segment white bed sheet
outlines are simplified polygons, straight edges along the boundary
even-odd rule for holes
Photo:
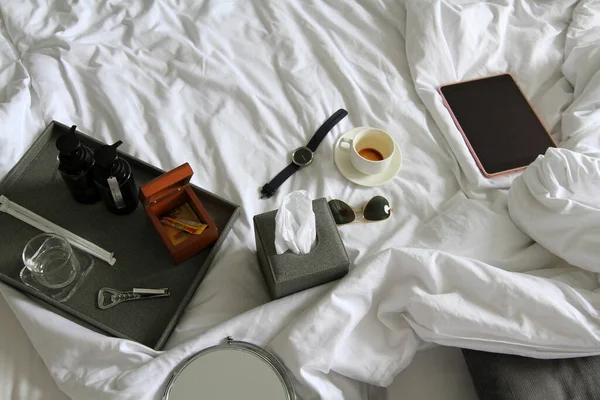
[[[1,323],[0,332],[0,399],[55,400],[65,400],[69,398],[66,394],[59,389],[49,373],[41,358],[31,343],[22,327],[2,296],[0,296],[0,319]]]
[[[68,400],[68,396],[58,388],[39,355],[31,343],[22,327],[2,296],[0,296],[0,320],[2,321],[0,341],[0,399],[55,400]],[[459,349],[437,346],[416,354],[412,362],[392,383],[388,388],[388,399],[433,400],[477,400],[469,374]]]
[[[506,190],[514,176],[492,181],[481,178],[434,90],[441,84],[505,71],[512,72],[557,139],[572,138],[576,121],[587,148],[598,148],[589,122],[596,123],[592,99],[583,102],[590,77],[572,69],[562,71],[566,48],[592,57],[598,8],[592,1],[474,3],[429,1],[343,3],[335,2],[173,2],[70,4],[57,0],[39,4],[20,2],[0,5],[3,20],[2,53],[2,132],[19,132],[3,136],[1,175],[14,164],[46,122],[52,119],[77,124],[81,130],[105,141],[125,140],[125,151],[167,170],[187,160],[195,170],[193,182],[244,206],[242,214],[162,354],[137,344],[98,335],[44,310],[2,285],[1,291],[61,390],[76,398],[155,398],[168,372],[185,357],[229,335],[266,346],[282,358],[300,382],[299,390],[305,398],[367,398],[368,384],[386,386],[410,364],[416,351],[428,342],[544,357],[600,354],[595,308],[597,283],[595,275],[568,264],[524,235],[508,217]],[[284,193],[297,189],[307,189],[314,197],[331,196],[359,205],[377,193],[388,197],[396,211],[386,223],[347,226],[340,229],[354,267],[348,278],[269,303],[254,254],[251,216],[275,208]],[[392,183],[380,188],[360,188],[344,180],[332,163],[332,143],[342,131],[362,124],[386,129],[395,137],[404,153],[403,171]],[[328,115],[341,106],[351,113],[325,140],[310,168],[295,175],[271,201],[257,200],[257,189],[286,165],[285,154],[305,141]],[[563,110],[571,125],[559,124]],[[587,82],[573,94],[577,81]]]

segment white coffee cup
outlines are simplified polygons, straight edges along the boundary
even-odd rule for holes
[[[350,151],[350,159],[353,166],[359,171],[368,175],[374,175],[383,172],[390,166],[391,160],[395,152],[396,145],[392,137],[386,132],[382,130],[373,128],[366,128],[358,133],[353,139],[343,138],[339,144],[340,149],[346,151]]]

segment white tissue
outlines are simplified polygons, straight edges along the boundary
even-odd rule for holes
[[[316,234],[315,215],[313,211],[311,198],[307,191],[302,190],[290,193],[284,197],[275,218],[276,225],[275,232],[275,248],[277,254],[281,254],[289,250],[296,254],[307,254],[316,246]]]

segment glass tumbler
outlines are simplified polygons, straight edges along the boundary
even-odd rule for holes
[[[55,289],[62,288],[72,283],[78,275],[80,270],[80,264],[69,243],[64,237],[56,234],[51,234],[45,233],[33,237],[26,245],[22,253],[22,257],[25,267],[30,271],[33,278],[41,285],[48,288]]]

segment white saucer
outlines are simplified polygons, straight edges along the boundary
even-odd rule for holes
[[[350,130],[341,135],[335,143],[334,152],[334,160],[337,167],[341,174],[349,180],[359,185],[369,187],[378,186],[387,183],[395,177],[401,169],[402,161],[402,155],[397,142],[395,151],[388,169],[378,174],[372,175],[364,174],[356,169],[352,164],[350,158],[350,152],[346,151],[340,149],[339,145],[342,138],[352,139],[361,131],[368,127],[358,127]]]

